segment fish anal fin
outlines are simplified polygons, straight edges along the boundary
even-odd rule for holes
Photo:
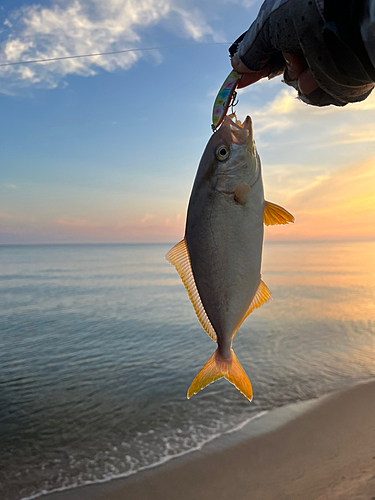
[[[268,226],[271,225],[281,225],[283,224],[294,223],[294,216],[282,207],[273,203],[266,201],[264,211],[264,224]]]
[[[215,352],[194,379],[187,393],[187,398],[190,399],[193,395],[197,393],[208,385],[217,380],[224,377],[231,383],[251,402],[253,395],[252,387],[249,379],[236,357],[232,349],[231,352],[231,357],[227,359],[221,357],[217,349]]]
[[[166,258],[176,269],[186,289],[199,321],[200,321],[201,325],[208,335],[216,342],[217,338],[216,333],[208,317],[201,300],[195,281],[191,265],[189,252],[185,238],[177,244],[167,253]]]
[[[262,305],[272,299],[272,294],[265,283],[261,280],[260,279],[260,283],[247,311],[246,312],[244,317],[241,323],[245,320],[247,316],[251,314],[254,310]]]

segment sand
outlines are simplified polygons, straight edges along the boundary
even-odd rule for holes
[[[232,500],[295,500],[375,500],[375,382],[369,382],[325,397],[312,403],[297,405],[274,411],[252,422],[242,431],[217,440],[201,450],[171,461],[167,464],[124,479],[115,480],[104,484],[94,485],[45,496],[44,500]]]

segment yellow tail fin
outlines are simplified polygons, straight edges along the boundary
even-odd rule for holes
[[[219,354],[218,349],[215,352],[194,379],[188,391],[187,396],[188,399],[211,383],[223,377],[233,384],[250,402],[253,397],[253,393],[251,384],[245,372],[234,354],[233,350],[231,350],[231,357],[228,359],[222,358]]]

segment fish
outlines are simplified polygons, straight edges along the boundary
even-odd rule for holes
[[[264,225],[286,224],[294,221],[294,217],[283,208],[264,199],[264,194],[260,158],[254,142],[252,120],[248,115],[242,124],[233,114],[224,118],[220,127],[210,137],[199,164],[188,206],[184,238],[167,253],[166,258],[176,269],[186,289],[199,321],[206,332],[217,344],[217,349],[192,382],[187,394],[188,399],[213,382],[224,377],[231,383],[250,401],[254,398],[251,382],[238,360],[232,348],[232,342],[240,326],[250,313],[272,298],[271,292],[261,278],[261,271]]]

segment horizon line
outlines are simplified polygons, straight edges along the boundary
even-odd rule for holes
[[[104,245],[102,246],[111,245],[175,245],[177,241],[168,241],[162,242],[158,241],[152,242],[149,242],[50,242],[10,243],[0,243],[0,247],[21,246],[71,246]],[[348,243],[375,242],[375,238],[363,238],[358,239],[313,239],[275,240],[264,240],[264,244],[278,244],[283,243],[287,244],[298,243]]]

